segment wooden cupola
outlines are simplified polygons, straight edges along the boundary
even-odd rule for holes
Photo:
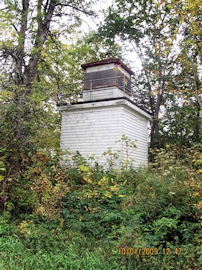
[[[131,75],[134,75],[133,71],[124,64],[120,59],[116,58],[111,58],[111,53],[108,52],[105,59],[98,61],[85,64],[81,65],[84,72],[84,79],[83,96],[84,100],[94,100],[107,98],[111,98],[129,95],[130,96],[132,95],[131,86]]]

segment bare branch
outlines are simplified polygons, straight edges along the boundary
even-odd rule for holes
[[[19,30],[17,28],[13,23],[12,25],[13,27],[18,34],[19,34]]]
[[[82,9],[76,6],[74,6],[70,4],[59,4],[59,3],[55,6],[67,7],[72,8],[72,9],[80,12],[90,16],[94,15],[96,14],[92,11],[90,12],[85,10],[84,8]]]

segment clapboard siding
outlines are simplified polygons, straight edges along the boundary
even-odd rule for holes
[[[148,162],[148,120],[138,114],[133,113],[130,109],[126,108],[124,108],[123,119],[123,131],[131,140],[135,141],[137,148],[133,149],[130,150],[129,157],[134,160],[134,164],[135,166],[139,166],[143,165],[147,166]]]
[[[113,98],[126,96],[126,97],[130,98],[130,96],[129,95],[125,93],[116,86],[110,86],[112,87],[88,90],[83,91],[83,99],[84,101],[97,100],[105,99],[109,98]]]
[[[113,96],[113,88],[109,89],[108,89],[104,91],[100,91],[103,89],[92,90],[88,90],[83,93],[83,97],[84,101],[93,100],[101,99],[112,98]]]
[[[94,153],[101,163],[105,162],[105,157],[101,155],[106,151],[108,147],[113,147],[114,151],[115,150],[121,149],[121,145],[114,142],[121,138],[122,132],[122,121],[121,119],[122,109],[119,105],[115,108],[103,107],[95,109],[91,108],[78,111],[74,111],[64,112],[62,115],[61,145],[62,150],[68,149],[72,152],[79,151],[80,154],[87,157]]]
[[[124,135],[135,141],[137,148],[129,150],[129,158],[135,167],[146,166],[148,157],[148,132],[147,125],[149,117],[143,112],[139,111],[131,102],[123,100],[121,101],[113,100],[108,101],[100,101],[96,103],[95,102],[78,104],[72,105],[63,109],[62,114],[61,143],[61,148],[64,150],[68,150],[74,154],[77,150],[83,157],[88,157],[94,154],[100,164],[106,165],[106,158],[108,158],[102,154],[110,147],[114,153],[115,151],[121,150],[119,154],[120,158],[116,165],[117,169],[119,167],[118,162],[122,161],[122,162],[126,161],[126,153],[125,144],[122,142],[116,143]]]

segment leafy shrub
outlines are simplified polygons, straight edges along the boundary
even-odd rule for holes
[[[16,269],[16,264],[19,269],[129,269],[155,270],[174,269],[199,269],[202,261],[200,228],[201,208],[201,190],[199,169],[196,165],[198,154],[193,159],[187,156],[187,167],[184,160],[185,152],[176,154],[168,148],[159,151],[156,155],[155,163],[150,165],[148,169],[142,170],[133,168],[128,164],[119,171],[112,168],[106,172],[99,164],[92,164],[79,156],[73,167],[59,165],[59,156],[52,156],[42,151],[33,157],[33,164],[20,176],[15,174],[13,185],[9,191],[4,210],[0,219],[0,248],[1,252],[0,259],[3,269]],[[159,252],[158,256],[143,256],[139,254],[132,256],[119,254],[120,249],[124,247],[139,248],[149,247],[158,248]],[[166,253],[170,249],[170,254]]]

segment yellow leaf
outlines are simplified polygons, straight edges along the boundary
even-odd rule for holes
[[[85,172],[89,172],[89,168],[87,166],[81,165],[80,168],[81,171]]]
[[[88,183],[92,184],[92,180],[91,179],[87,177],[83,177],[84,180]]]
[[[198,173],[196,174],[202,174],[202,169],[198,169],[196,172]]]
[[[106,192],[105,195],[105,197],[111,198],[112,196],[113,195],[109,192]]]
[[[114,192],[112,191],[118,191],[119,189],[119,187],[115,186],[111,186],[110,189],[110,191]]]

